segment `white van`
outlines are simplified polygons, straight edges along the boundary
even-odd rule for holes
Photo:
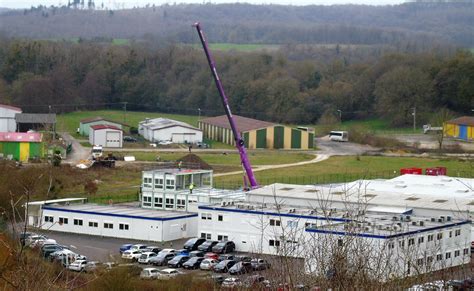
[[[346,131],[331,131],[329,135],[330,140],[333,141],[347,142],[349,140],[348,137],[348,132]]]

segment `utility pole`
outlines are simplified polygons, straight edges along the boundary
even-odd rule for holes
[[[123,105],[123,113],[124,111],[123,115],[124,113],[123,120],[124,124],[126,124],[126,118],[127,106],[128,102],[121,102]]]
[[[417,106],[413,107],[413,113],[412,111],[413,119],[413,131],[416,132],[416,107]]]
[[[342,122],[342,111],[341,110],[337,110],[337,111],[339,114],[339,120],[341,124]]]
[[[198,108],[198,114],[199,118],[198,116],[198,122],[200,120],[201,116],[201,110],[202,109]]]

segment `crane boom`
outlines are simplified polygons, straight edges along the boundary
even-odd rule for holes
[[[239,152],[242,165],[245,171],[251,187],[252,189],[258,187],[257,181],[253,173],[252,169],[245,147],[244,141],[241,136],[237,128],[231,111],[229,106],[228,99],[226,95],[220,79],[217,73],[215,62],[213,59],[199,22],[197,22],[192,26],[196,27],[197,31],[207,58],[210,69],[215,81],[215,83],[221,97],[225,112],[228,118],[234,137],[237,148]]]

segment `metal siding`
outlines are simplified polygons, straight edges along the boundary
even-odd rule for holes
[[[288,127],[284,127],[284,149],[291,149],[291,143],[292,133],[292,129]]]
[[[251,130],[249,133],[249,149],[255,149],[256,147],[256,141],[257,139],[256,140],[257,133],[256,135],[256,130]]]
[[[5,157],[8,155],[12,155],[14,160],[19,160],[20,156],[20,146],[18,142],[7,142],[5,143],[4,144],[4,153]]]
[[[20,145],[20,161],[24,161],[24,162],[28,161],[30,152],[30,143],[28,142],[21,142]]]
[[[4,142],[0,142],[0,153],[3,153]]]
[[[301,131],[300,131],[296,129],[291,129],[291,148],[294,149],[300,149],[301,147]]]
[[[266,137],[266,147],[269,149],[273,149],[274,147],[274,127],[269,127],[265,130],[267,130]]]
[[[242,136],[244,140],[245,147],[248,149],[249,147],[249,132],[244,132],[242,135]]]
[[[313,133],[309,133],[308,136],[308,147],[309,149],[313,149],[314,147],[314,135]]]
[[[274,130],[273,146],[275,149],[279,149],[284,148],[284,127],[282,126],[276,126],[275,125]]]
[[[266,141],[267,135],[267,129],[261,129],[256,131],[256,148],[266,148],[267,144],[267,139]]]
[[[468,139],[474,139],[474,127],[472,126],[468,126]]]
[[[301,131],[301,149],[308,149],[308,132],[306,131]]]
[[[30,157],[41,157],[41,143],[30,143],[30,151],[29,153]]]

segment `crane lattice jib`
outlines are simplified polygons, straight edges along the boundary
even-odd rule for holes
[[[252,170],[250,162],[247,155],[244,142],[237,128],[230,109],[227,96],[226,95],[216,69],[215,63],[211,55],[207,42],[205,38],[199,22],[198,22],[193,25],[197,30],[200,39],[204,50],[213,76],[223,104],[225,112],[227,116],[233,133],[237,148],[239,152],[242,164],[245,171],[250,184],[251,188],[255,188],[258,187],[258,184]]]

